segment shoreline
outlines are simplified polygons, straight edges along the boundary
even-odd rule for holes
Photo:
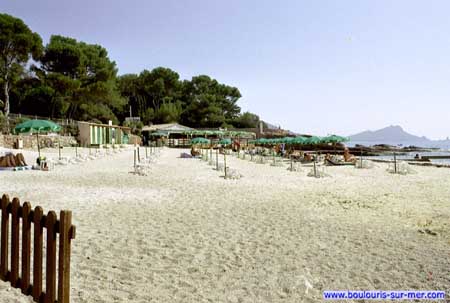
[[[286,164],[280,167],[258,164],[227,155],[227,165],[244,176],[238,180],[227,180],[204,160],[179,158],[179,154],[188,150],[163,148],[160,157],[151,166],[149,175],[144,177],[131,174],[133,163],[133,149],[94,160],[59,167],[52,171],[0,172],[0,192],[48,210],[70,209],[73,213],[73,223],[77,228],[77,237],[72,243],[71,302],[207,302],[278,302],[321,301],[323,289],[436,289],[449,290],[450,261],[446,257],[450,248],[450,210],[448,205],[450,170],[440,170],[433,167],[417,167],[417,174],[397,175],[386,172],[387,165],[379,162],[373,169],[356,169],[352,167],[321,167],[330,177],[316,179],[306,176],[312,167],[304,166],[297,172],[289,172]],[[12,290],[6,283],[0,283],[0,297],[16,302],[32,302],[17,290]],[[35,158],[37,153],[24,150],[26,160]],[[57,156],[57,150],[45,150],[44,155]],[[430,229],[435,235],[421,232]]]

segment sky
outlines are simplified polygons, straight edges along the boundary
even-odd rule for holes
[[[223,83],[238,87],[242,95],[238,103],[243,110],[256,113],[265,121],[299,133],[322,135],[332,134],[349,135],[366,130],[374,130],[391,125],[400,125],[408,132],[433,139],[442,139],[450,135],[450,1],[380,0],[305,1],[299,0],[272,1],[264,0],[184,0],[130,0],[126,1],[96,0],[1,0],[0,11],[20,18],[34,31],[40,33],[45,45],[52,34],[68,36],[88,43],[99,44],[108,50],[110,58],[117,63],[119,74],[135,73],[161,66],[176,70],[184,80],[204,73]]]

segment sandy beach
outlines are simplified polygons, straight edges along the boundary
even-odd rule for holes
[[[234,157],[227,157],[227,164],[244,176],[238,180],[225,180],[222,174],[202,160],[179,158],[180,153],[187,150],[164,148],[147,177],[131,174],[133,163],[132,149],[91,161],[59,167],[52,171],[0,172],[0,192],[43,207],[45,211],[67,209],[72,210],[74,223],[77,227],[77,238],[72,242],[71,302],[321,302],[323,290],[450,290],[450,169],[429,167],[413,167],[417,174],[399,175],[387,173],[387,164],[379,163],[373,169],[356,169],[352,167],[326,167],[325,171],[330,177],[317,179],[306,176],[311,167],[304,167],[298,172],[289,172],[286,165],[279,167],[254,163]],[[0,302],[33,302],[7,283],[0,282]],[[27,161],[33,162],[36,152],[24,151]],[[56,156],[56,150],[44,150],[44,154]]]

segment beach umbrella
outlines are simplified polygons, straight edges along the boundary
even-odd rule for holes
[[[345,137],[335,135],[332,135],[322,138],[323,142],[328,143],[338,143],[347,141],[349,140]]]
[[[292,144],[294,142],[295,138],[291,137],[286,137],[282,138],[282,143],[288,144]]]
[[[268,144],[268,139],[266,138],[261,138],[257,140],[259,142],[257,143],[263,145]]]
[[[297,144],[306,144],[307,140],[307,138],[302,136],[300,136],[293,138],[293,139],[292,143]]]
[[[19,124],[15,127],[15,132],[18,133],[36,133],[37,139],[38,153],[40,158],[40,154],[39,137],[38,139],[39,133],[57,132],[60,131],[61,127],[57,124],[51,121],[47,120],[39,120],[35,119],[37,120],[29,120]]]
[[[222,138],[224,139],[219,140],[218,144],[225,145],[230,145],[232,143],[231,139],[227,138]]]
[[[305,144],[317,144],[322,143],[322,139],[320,137],[316,136],[312,136],[312,137],[307,138],[305,142]]]
[[[196,137],[191,140],[191,144],[209,144],[210,142],[211,141],[207,139],[202,137]]]

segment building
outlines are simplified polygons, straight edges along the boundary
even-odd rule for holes
[[[169,123],[165,124],[157,124],[146,126],[142,128],[142,133],[145,146],[151,141],[158,142],[172,146],[187,146],[189,143],[188,137],[185,132],[195,131],[195,129],[175,123]]]
[[[78,140],[81,146],[94,146],[112,144],[128,144],[130,137],[131,129],[127,127],[112,125],[111,120],[109,124],[101,124],[86,122],[78,122],[78,127],[79,131]]]

